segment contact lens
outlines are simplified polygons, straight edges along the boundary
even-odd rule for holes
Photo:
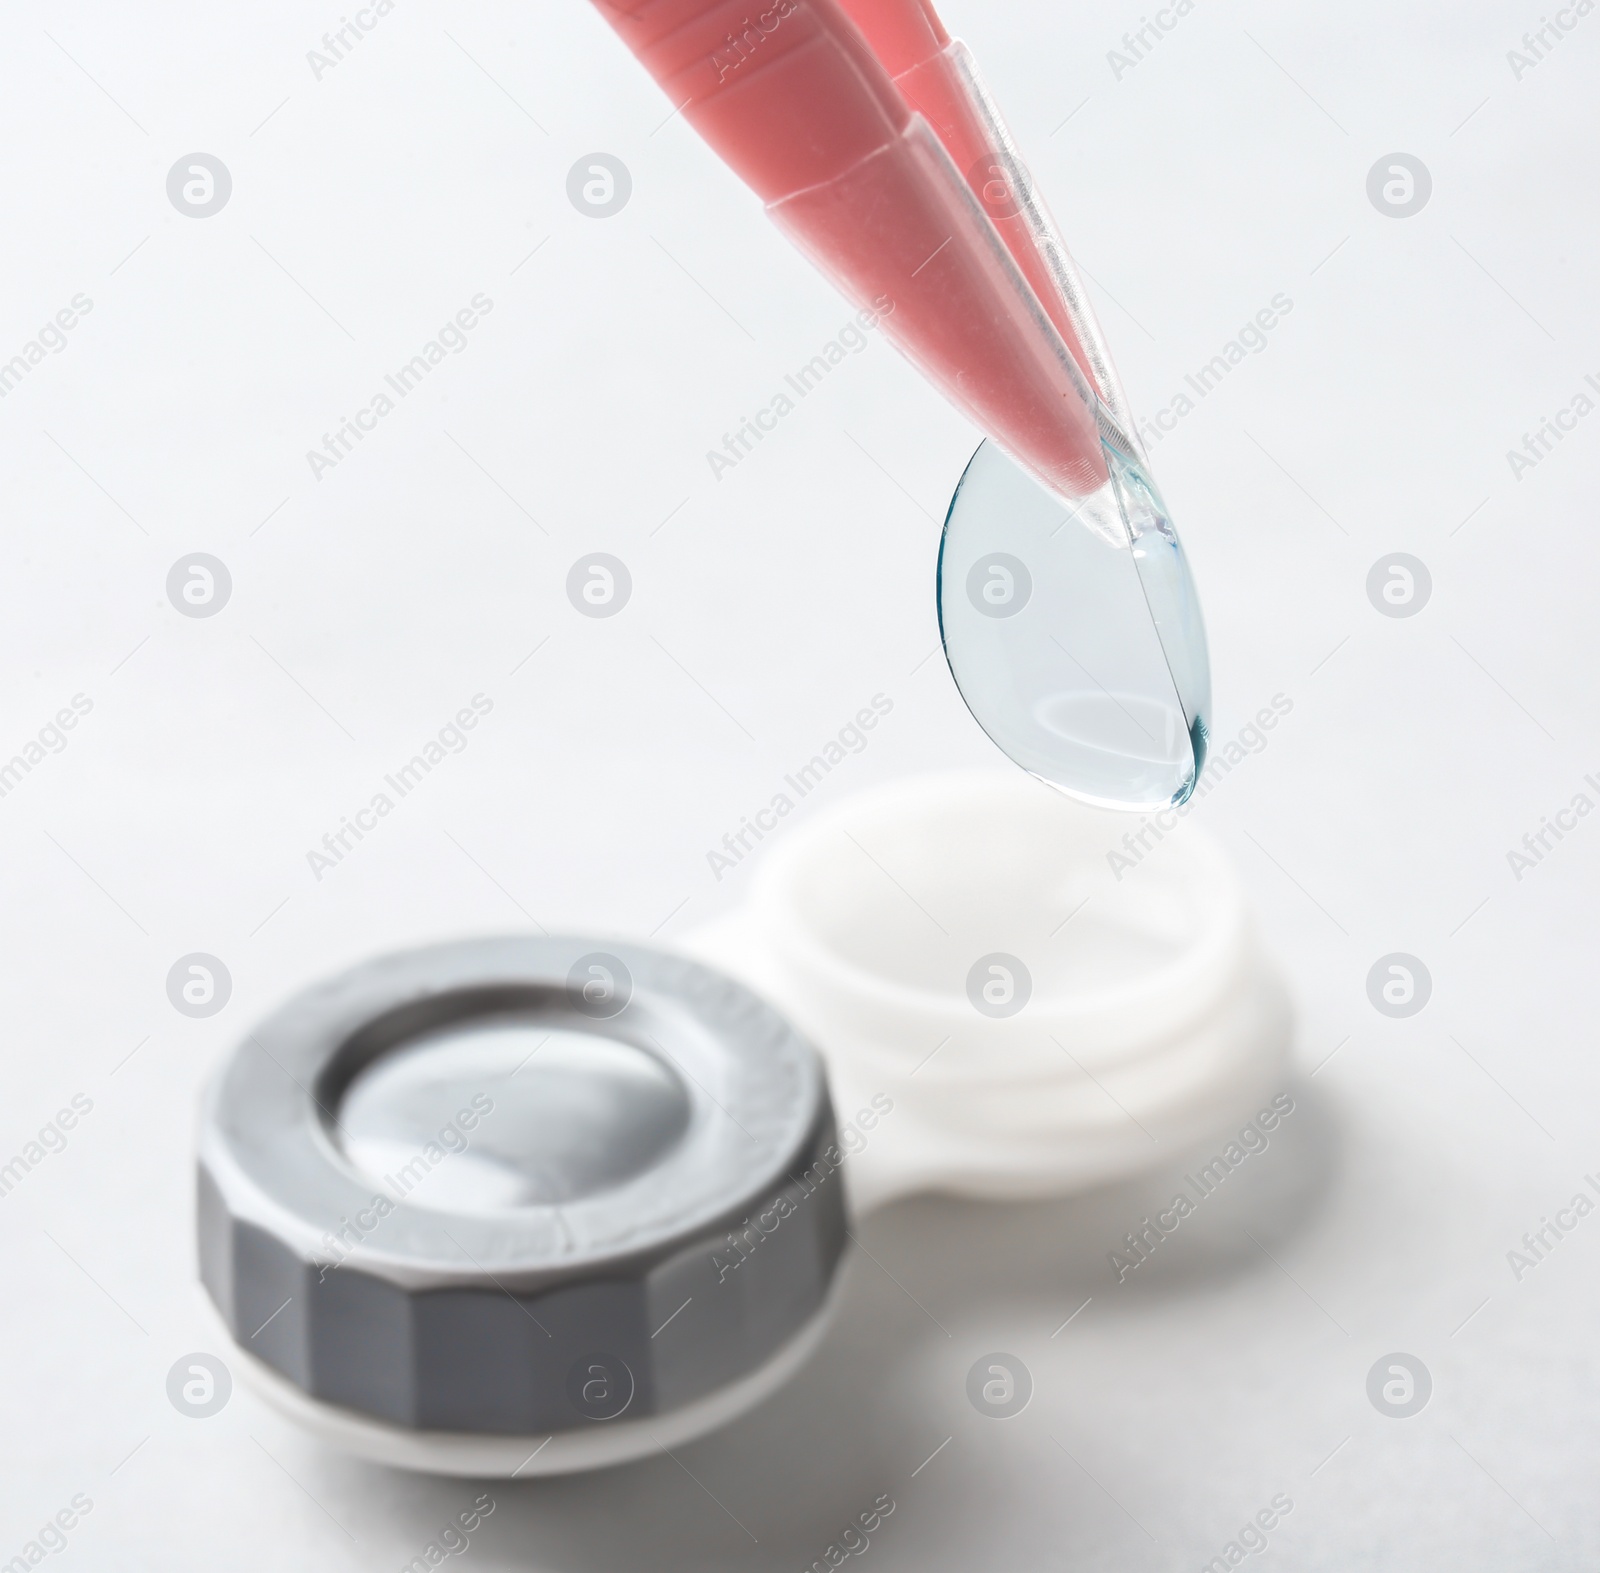
[[[1209,662],[1203,620],[1189,565],[1155,483],[1131,447],[1102,438],[1108,480],[1088,496],[1068,499],[1048,489],[990,440],[978,447],[953,496],[941,542],[937,588],[941,635],[949,668],[971,713],[996,745],[1027,771],[1081,800],[1110,808],[1145,809],[1183,803],[1193,791],[1205,761],[1210,709]]]

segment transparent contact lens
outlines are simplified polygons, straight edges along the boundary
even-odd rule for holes
[[[1107,808],[1146,809],[1186,801],[1204,766],[1210,707],[1209,659],[1199,602],[1186,558],[1153,481],[1141,462],[1111,442],[1102,443],[1110,478],[1084,499],[1065,499],[1048,490],[991,441],[977,449],[951,501],[940,549],[938,600],[944,652],[963,699],[985,732],[1015,763],[1073,796]]]

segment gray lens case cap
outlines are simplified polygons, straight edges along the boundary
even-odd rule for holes
[[[200,1274],[238,1345],[310,1397],[401,1428],[527,1436],[663,1414],[742,1378],[778,1352],[823,1307],[844,1247],[845,1214],[832,1113],[819,1058],[787,1021],[745,988],[701,965],[643,947],[580,937],[457,942],[381,958],[301,993],[248,1035],[222,1068],[208,1095],[200,1147]]]

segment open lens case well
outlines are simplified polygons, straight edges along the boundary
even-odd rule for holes
[[[797,825],[763,859],[744,905],[665,951],[615,940],[561,936],[458,941],[380,958],[305,990],[252,1030],[223,1065],[207,1095],[198,1157],[200,1274],[256,1391],[325,1441],[380,1462],[445,1474],[523,1476],[581,1471],[643,1456],[724,1425],[793,1377],[822,1339],[840,1294],[851,1216],[921,1190],[1004,1201],[1070,1194],[1122,1179],[1250,1114],[1282,1086],[1290,1020],[1284,989],[1263,954],[1229,863],[1209,837],[1177,819],[1130,856],[1126,820],[1081,805],[1023,775],[961,774],[894,782]]]

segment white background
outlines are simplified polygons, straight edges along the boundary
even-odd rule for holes
[[[881,342],[848,361],[733,473],[715,481],[704,456],[849,317],[581,0],[448,7],[405,0],[319,81],[305,57],[341,18],[332,6],[12,6],[0,75],[0,359],[82,291],[94,309],[0,404],[5,566],[0,755],[11,756],[78,692],[93,712],[1,805],[3,1159],[78,1093],[94,1111],[0,1203],[5,1269],[0,1561],[79,1491],[95,1503],[58,1561],[101,1568],[399,1568],[480,1489],[351,1464],[305,1443],[242,1392],[213,1420],[179,1416],[163,1393],[174,1360],[219,1345],[194,1278],[190,1215],[196,1093],[231,1041],[287,991],[378,949],[464,933],[562,927],[667,939],[736,900],[751,864],[718,884],[705,855],[876,692],[894,712],[818,798],[935,765],[1002,763],[966,715],[934,647],[937,523],[976,436]],[[1297,995],[1306,1133],[1248,1203],[1276,1261],[1222,1228],[1120,1287],[1104,1254],[1161,1188],[1025,1210],[915,1202],[871,1221],[842,1324],[806,1375],[759,1415],[678,1455],[585,1480],[504,1486],[466,1558],[479,1568],[793,1568],[811,1563],[883,1491],[897,1503],[865,1554],[888,1567],[1198,1568],[1278,1492],[1295,1501],[1263,1559],[1299,1568],[1592,1568],[1599,1553],[1595,1352],[1600,1220],[1589,1220],[1518,1283],[1505,1254],[1600,1168],[1593,1041],[1597,817],[1517,882],[1505,855],[1600,770],[1594,651],[1596,416],[1518,481],[1505,454],[1598,374],[1595,88],[1600,22],[1587,17],[1519,82],[1507,60],[1536,7],[1202,3],[1118,82],[1106,60],[1135,9],[950,0],[946,18],[974,49],[1092,285],[1136,408],[1152,413],[1279,291],[1295,304],[1269,341],[1152,453],[1209,611],[1220,739],[1281,692],[1293,714],[1196,812],[1231,848]],[[494,706],[469,743],[319,883],[305,856],[477,692]],[[468,344],[320,481],[304,456],[480,290],[494,303]],[[962,1393],[968,1365],[997,1348],[1028,1363],[1036,1397],[1014,1421],[976,1416]],[[1366,970],[1390,950],[1422,956],[1435,983],[1425,1012],[1391,1022],[1367,1003]],[[565,599],[568,567],[598,549],[630,565],[634,597],[617,618],[587,621]],[[167,1003],[167,969],[191,950],[225,959],[234,995],[220,1016],[189,1021]],[[1366,600],[1367,570],[1391,550],[1428,563],[1434,595],[1421,616],[1386,620]],[[168,567],[194,550],[222,558],[235,588],[219,616],[186,620],[165,598]],[[566,198],[567,170],[597,149],[628,164],[633,198],[613,219],[586,218]],[[1429,1365],[1434,1398],[1404,1422],[1373,1412],[1365,1372],[1396,1349]],[[1383,217],[1366,197],[1367,170],[1397,149],[1427,164],[1434,195],[1415,218]],[[166,197],[167,170],[194,150],[224,161],[234,192],[213,218],[183,216]]]

